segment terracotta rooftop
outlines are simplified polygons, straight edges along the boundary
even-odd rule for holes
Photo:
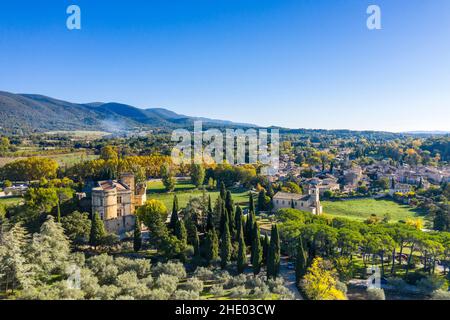
[[[274,195],[274,199],[291,200],[298,201],[303,200],[307,200],[310,196],[311,195],[306,195],[290,193],[283,192],[279,192]]]
[[[98,187],[105,191],[107,191],[112,190],[116,188],[119,192],[120,191],[130,190],[130,188],[126,185],[118,181],[112,180],[106,180],[104,181],[100,181],[97,183]]]

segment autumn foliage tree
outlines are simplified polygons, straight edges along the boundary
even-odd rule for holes
[[[336,277],[332,270],[328,267],[326,263],[322,258],[319,257],[314,259],[312,264],[304,278],[301,284],[302,290],[307,297],[311,300],[344,300],[346,299],[345,295],[342,291],[338,290],[336,286],[337,282]]]

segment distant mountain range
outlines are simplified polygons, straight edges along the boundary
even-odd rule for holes
[[[229,127],[257,127],[253,125],[228,121],[181,115],[163,108],[156,108],[142,109],[129,105],[111,102],[106,104],[100,102],[81,104],[64,101],[41,95],[31,94],[16,94],[0,91],[0,131],[8,131],[37,132],[69,130],[101,130],[109,132],[114,132],[127,130],[153,128],[168,129],[180,127],[191,127],[196,120],[203,120],[204,126]]]

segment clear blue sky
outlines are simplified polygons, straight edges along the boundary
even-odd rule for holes
[[[39,93],[75,102],[114,101],[142,107],[165,107],[179,113],[267,125],[277,125],[295,128],[338,128],[398,131],[409,130],[450,130],[450,1],[446,0],[212,0],[127,0],[17,1],[0,3],[0,90],[22,93]],[[71,4],[80,5],[82,12],[82,31],[66,30],[66,8]],[[378,4],[382,11],[382,31],[369,31],[366,26],[368,4]]]

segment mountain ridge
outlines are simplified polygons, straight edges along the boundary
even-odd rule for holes
[[[161,128],[165,129],[187,127],[191,127],[195,121],[199,120],[203,121],[205,126],[212,126],[257,127],[256,125],[241,123],[235,123],[231,121],[205,118],[182,115],[165,108],[148,108],[144,109],[123,103],[109,102],[74,103],[38,94],[16,94],[0,90],[0,130],[14,132],[39,132],[65,130],[94,130],[117,131],[130,130],[138,128],[147,129]]]

